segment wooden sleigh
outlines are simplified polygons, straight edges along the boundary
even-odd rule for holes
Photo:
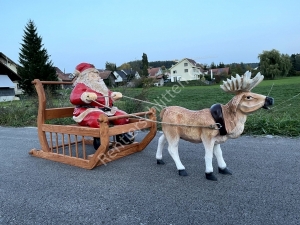
[[[48,124],[45,122],[52,119],[61,118],[72,117],[73,113],[74,107],[51,108],[46,108],[46,97],[43,85],[71,85],[71,82],[43,81],[36,79],[32,82],[34,84],[38,95],[38,99],[39,103],[37,120],[38,136],[41,147],[41,150],[33,149],[29,152],[30,155],[88,169],[92,169],[100,165],[106,164],[120,158],[143,150],[149,144],[156,134],[156,112],[153,107],[148,111],[119,116],[114,116],[108,117],[104,114],[99,117],[100,128],[93,128],[76,125],[58,125]],[[116,142],[114,137],[119,134],[136,131],[139,130],[145,130],[148,132],[141,142],[136,142],[126,145],[122,145]],[[130,123],[123,125],[110,126],[108,122],[120,118],[129,118]],[[100,138],[101,143],[96,152],[93,147],[93,138]]]

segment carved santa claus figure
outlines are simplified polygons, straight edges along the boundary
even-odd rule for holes
[[[113,106],[113,102],[121,98],[122,94],[119,92],[113,92],[109,90],[100,76],[99,72],[92,64],[86,63],[81,63],[77,65],[74,73],[77,78],[73,85],[74,87],[71,93],[70,98],[71,103],[76,106],[73,113],[73,118],[79,125],[83,126],[87,126],[95,128],[99,128],[99,124],[98,120],[100,115],[104,113],[108,116],[115,116],[127,114],[124,111],[120,110]],[[123,118],[112,121],[113,125],[120,125],[127,124],[130,120],[127,118]],[[127,138],[129,137],[124,135],[120,135],[116,138],[121,139]],[[128,138],[131,140],[132,137]]]

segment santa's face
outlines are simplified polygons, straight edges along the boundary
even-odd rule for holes
[[[78,83],[82,83],[84,84],[93,90],[99,93],[101,93],[107,95],[108,95],[108,89],[103,80],[100,76],[98,70],[94,70],[96,71],[88,71],[87,73],[83,74],[80,75],[77,79],[74,84],[75,85]]]
[[[96,72],[93,71],[91,72],[90,72],[87,74],[88,78],[89,81],[92,82],[98,82],[102,81],[101,77],[100,77],[98,72],[94,71]]]

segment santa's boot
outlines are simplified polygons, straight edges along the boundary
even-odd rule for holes
[[[129,133],[124,133],[122,134],[116,135],[116,141],[121,144],[123,145],[127,145],[130,144],[134,142],[134,135],[133,135]]]
[[[97,150],[101,144],[100,138],[98,138],[94,137],[93,144],[95,150]]]

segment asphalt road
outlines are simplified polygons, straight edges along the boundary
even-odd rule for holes
[[[8,128],[0,127],[0,224],[142,224],[231,224],[264,224],[300,224],[300,138],[295,139],[279,137],[253,137],[243,136],[237,139],[227,141],[223,146],[223,155],[228,166],[233,172],[232,176],[216,174],[219,181],[215,182],[206,180],[204,174],[204,149],[202,144],[194,144],[184,141],[180,142],[179,149],[181,159],[189,175],[185,177],[178,176],[175,165],[165,148],[164,155],[165,165],[156,165],[155,155],[159,133],[145,150],[91,170],[87,170],[30,156],[27,152],[33,148],[40,148],[36,128]],[[144,133],[140,132],[137,139],[144,137]],[[217,172],[217,165],[215,160],[214,167]]]

